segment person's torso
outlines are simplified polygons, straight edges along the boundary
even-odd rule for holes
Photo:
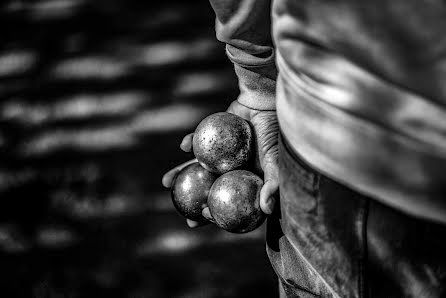
[[[446,175],[442,172],[446,165],[446,4],[442,0],[426,1],[407,0],[385,1],[322,0],[306,1],[275,0],[273,7],[273,36],[276,48],[279,73],[277,96],[277,108],[281,128],[296,151],[312,165],[326,174],[358,190],[380,199],[384,202],[412,214],[446,223]]]

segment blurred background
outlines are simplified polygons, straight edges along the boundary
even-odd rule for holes
[[[191,132],[204,116],[225,109],[238,93],[236,80],[221,44],[214,38],[214,15],[207,1],[88,0],[2,0],[0,6],[0,264],[0,297],[133,297],[276,297],[276,279],[266,257],[263,238],[264,228],[245,235],[231,234],[211,226],[191,230],[174,210],[168,190],[163,189],[160,182],[163,172],[192,157],[180,151],[179,144],[185,134]]]

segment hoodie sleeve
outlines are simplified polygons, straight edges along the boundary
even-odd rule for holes
[[[238,100],[241,104],[257,110],[275,110],[275,91],[277,72],[275,64],[274,49],[271,37],[271,0],[209,0],[216,14],[216,35],[218,40],[226,43],[226,54],[233,63],[235,71],[239,82],[240,93]]]

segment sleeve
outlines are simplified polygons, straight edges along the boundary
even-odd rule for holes
[[[226,54],[233,63],[235,71],[239,82],[240,94],[237,100],[242,104],[251,108],[259,110],[275,110],[275,92],[277,72],[275,63],[274,48],[271,37],[271,0],[210,0],[211,5],[216,14],[216,35],[218,40],[226,43]]]

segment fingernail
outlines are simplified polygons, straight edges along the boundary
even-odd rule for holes
[[[269,197],[266,202],[266,205],[268,209],[267,211],[269,211],[268,214],[271,214],[274,208],[275,204],[275,198],[273,197]]]
[[[199,222],[188,219],[186,221],[188,226],[191,228],[195,228],[195,227],[199,226]]]
[[[208,208],[204,208],[206,209],[203,209],[202,214],[206,219],[212,222],[214,222],[214,220]]]
[[[163,177],[161,182],[162,184],[165,188],[169,188],[169,186],[167,182],[167,178],[165,177]]]

